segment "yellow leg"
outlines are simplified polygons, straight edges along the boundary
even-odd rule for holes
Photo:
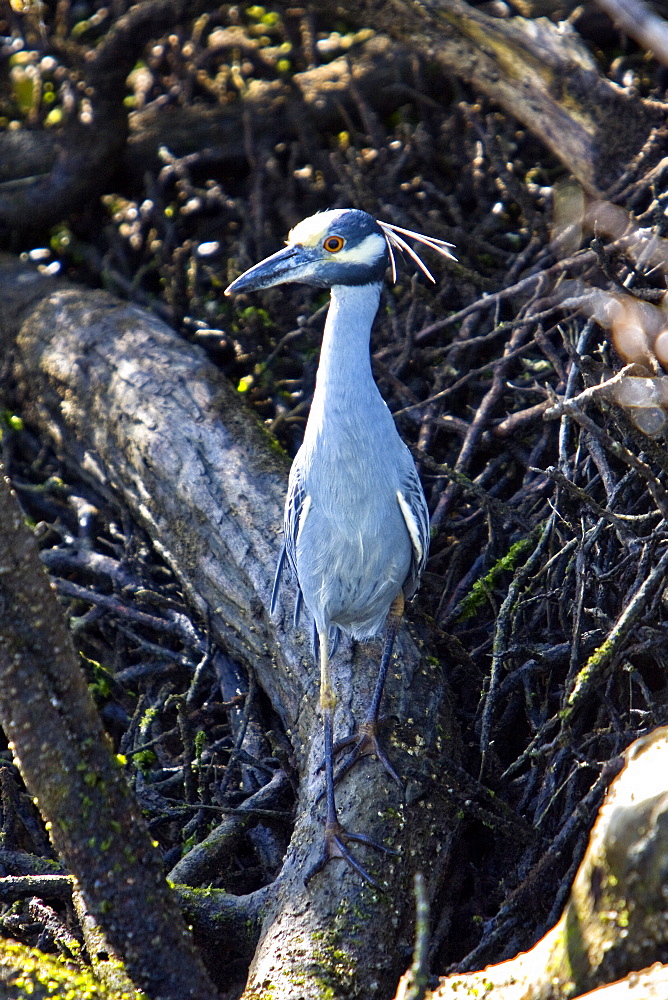
[[[349,746],[354,747],[338,771],[335,782],[339,781],[363,755],[374,754],[399,787],[403,789],[403,784],[377,737],[380,723],[380,706],[395,639],[403,615],[405,600],[401,590],[390,607],[387,619],[384,646],[375,690],[365,718],[355,734],[337,743],[333,749],[334,757]]]
[[[333,713],[336,706],[336,696],[332,686],[329,668],[329,636],[327,632],[319,632],[320,677],[320,705],[323,712],[330,710]]]
[[[328,861],[335,857],[340,857],[364,879],[376,888],[382,891],[378,882],[372,878],[350,852],[347,846],[347,840],[362,843],[389,854],[397,853],[362,834],[351,834],[342,827],[338,820],[335,801],[333,767],[333,724],[336,698],[331,682],[329,667],[329,633],[319,632],[320,656],[320,701],[323,717],[326,790],[326,804],[325,841],[323,850],[319,859],[306,875],[305,880],[307,884],[313,876],[324,868]]]

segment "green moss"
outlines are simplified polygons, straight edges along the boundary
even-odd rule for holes
[[[17,969],[15,978],[5,978],[5,985],[15,990],[14,996],[19,1000],[24,998],[58,1000],[142,1000],[146,996],[139,991],[129,992],[118,992],[107,988],[98,981],[90,970],[70,967],[63,959],[55,959],[36,950],[6,941],[0,945],[0,966],[5,970]]]
[[[336,996],[355,993],[354,985],[357,979],[357,955],[350,947],[364,932],[372,915],[371,911],[359,903],[352,905],[346,900],[341,900],[331,926],[316,932],[312,935],[312,941],[317,942],[311,954],[311,960],[317,964],[318,968],[311,971],[311,979],[318,987],[317,1000],[327,1000]]]
[[[521,539],[514,543],[505,555],[500,558],[490,569],[485,576],[475,581],[469,592],[462,600],[459,605],[459,612],[457,622],[463,621],[473,616],[486,600],[501,573],[514,570],[524,553],[536,543],[532,535]]]
[[[238,317],[247,322],[259,321],[260,325],[265,328],[270,328],[274,324],[266,310],[262,308],[254,306],[248,306],[238,311]]]
[[[133,754],[133,760],[140,771],[145,772],[151,769],[157,758],[153,750],[148,749],[139,751]]]
[[[158,711],[155,706],[149,706],[144,712],[142,716],[140,724],[140,728],[143,729],[147,726],[157,717]]]
[[[265,425],[260,422],[259,425],[264,434],[266,443],[271,450],[282,458],[288,458],[288,454],[287,452],[276,438],[268,429]]]
[[[613,656],[616,644],[614,639],[608,638],[593,652],[577,675],[567,700],[566,706],[560,713],[561,721],[568,723],[578,703],[591,684],[594,678],[597,677]]]
[[[90,692],[96,700],[102,700],[108,698],[111,692],[111,673],[97,661],[93,660],[89,658],[79,651],[79,656],[84,663],[88,670],[89,676],[92,671],[93,679],[88,685]]]
[[[201,761],[202,755],[206,741],[206,732],[203,730],[198,730],[195,737],[194,746],[197,766],[201,766]]]
[[[3,428],[9,431],[14,431],[18,432],[23,430],[24,425],[21,418],[10,410],[4,409],[6,410],[0,410],[0,439],[2,439]]]

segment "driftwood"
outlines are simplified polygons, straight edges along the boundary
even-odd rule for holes
[[[304,875],[318,855],[322,830],[321,725],[317,710],[317,680],[307,635],[292,628],[292,598],[284,591],[276,621],[267,611],[279,540],[288,461],[199,349],[185,343],[155,317],[100,292],[86,292],[43,277],[7,258],[0,271],[2,351],[13,352],[23,407],[67,459],[77,464],[99,489],[112,493],[146,529],[178,576],[192,604],[201,610],[220,646],[255,673],[291,736],[301,780],[294,834],[280,877],[257,898],[235,900],[241,936],[259,911],[261,930],[246,995],[293,996],[298,981],[307,995],[316,995],[325,982],[342,998],[386,994],[404,970],[411,943],[413,914],[412,883],[416,870],[424,871],[431,896],[439,890],[448,846],[455,832],[444,777],[457,753],[440,664],[427,657],[406,626],[400,635],[385,708],[398,720],[389,750],[407,784],[406,801],[388,783],[383,769],[367,758],[339,786],[342,819],[349,829],[364,831],[403,853],[400,862],[362,849],[364,860],[386,891],[379,895],[336,860],[304,887]],[[335,684],[341,696],[336,730],[347,735],[369,699],[377,666],[377,647],[345,645],[335,659]],[[224,896],[224,939],[231,933],[230,896]],[[215,918],[198,908],[202,920],[215,927]],[[185,891],[184,896],[196,912],[199,904]]]
[[[668,954],[668,938],[665,919],[665,875],[668,858],[668,791],[665,783],[668,764],[668,728],[663,727],[636,741],[625,753],[626,765],[614,782],[601,809],[560,922],[532,950],[509,961],[466,976],[453,976],[442,980],[438,988],[426,995],[434,1000],[502,995],[504,1000],[559,1000],[564,997],[591,996],[597,1000],[616,1000],[620,997],[640,998],[665,997],[668,972],[666,965],[649,966],[658,959],[665,961]],[[591,993],[598,985],[607,983],[613,984]]]

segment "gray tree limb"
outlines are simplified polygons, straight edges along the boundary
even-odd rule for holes
[[[664,65],[668,65],[668,23],[651,9],[643,0],[596,0],[598,6],[604,10],[621,30],[637,41],[646,49],[652,52]]]

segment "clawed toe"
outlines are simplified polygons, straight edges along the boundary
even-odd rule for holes
[[[382,844],[363,834],[351,833],[345,830],[340,823],[328,824],[325,829],[323,849],[319,858],[306,875],[304,879],[305,886],[319,872],[323,870],[327,863],[334,858],[341,858],[369,884],[380,892],[384,891],[381,885],[366,870],[350,851],[347,845],[348,841],[360,843],[390,855],[398,855],[399,852]]]
[[[337,742],[332,749],[335,756],[349,747],[353,747],[335,774],[334,781],[336,785],[361,757],[369,755],[375,755],[386,771],[403,791],[403,783],[388,757],[378,737],[378,730],[384,719],[379,722],[364,722],[359,728],[358,732],[343,740]]]

